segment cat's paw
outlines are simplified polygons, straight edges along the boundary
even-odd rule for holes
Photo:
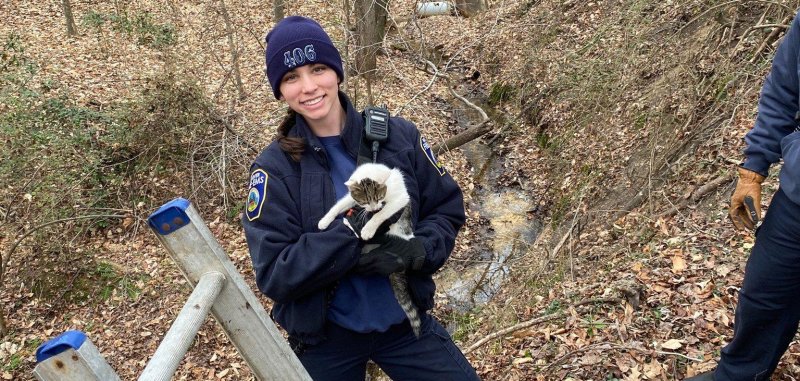
[[[364,226],[364,227],[361,231],[360,235],[362,240],[368,240],[372,238],[375,234],[377,229],[377,227],[373,227],[370,223]]]
[[[324,217],[319,221],[318,226],[319,230],[323,230],[327,228],[333,220],[333,218],[326,218]]]

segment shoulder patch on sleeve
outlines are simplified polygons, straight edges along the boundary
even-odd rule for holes
[[[433,152],[431,147],[428,143],[424,137],[420,136],[420,145],[423,151],[430,162],[435,168],[442,177],[446,172],[446,171],[442,164],[438,162]]]
[[[266,193],[268,176],[266,172],[260,169],[256,169],[251,175],[250,180],[250,185],[246,205],[246,214],[249,221],[253,221],[259,218],[261,213],[262,207],[266,198]]]

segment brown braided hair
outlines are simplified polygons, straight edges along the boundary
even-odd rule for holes
[[[290,129],[294,126],[297,113],[289,107],[286,117],[284,118],[279,126],[274,140],[279,142],[280,148],[295,161],[299,162],[303,153],[306,148],[306,143],[305,139],[296,137],[288,137],[287,135]]]

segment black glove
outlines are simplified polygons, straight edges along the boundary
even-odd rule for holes
[[[407,270],[419,270],[424,263],[426,256],[426,252],[422,243],[418,238],[414,238],[407,240],[393,236],[386,236],[385,242],[373,250],[361,256],[358,263],[353,271],[360,274],[377,274],[386,275]]]
[[[346,225],[351,228],[357,237],[361,238],[360,234],[365,224],[369,221],[373,214],[358,206],[352,208],[345,213],[345,217]],[[381,243],[385,240],[381,239],[389,229],[390,226],[399,219],[401,213],[396,213],[382,224],[377,230],[373,238],[368,241],[371,243]]]

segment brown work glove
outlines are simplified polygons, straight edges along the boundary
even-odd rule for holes
[[[760,219],[761,213],[761,209],[760,205],[761,199],[761,184],[766,177],[747,169],[740,167],[738,169],[739,177],[736,188],[732,196],[729,212],[729,216],[736,229],[741,230],[745,228],[749,229],[753,229]]]

